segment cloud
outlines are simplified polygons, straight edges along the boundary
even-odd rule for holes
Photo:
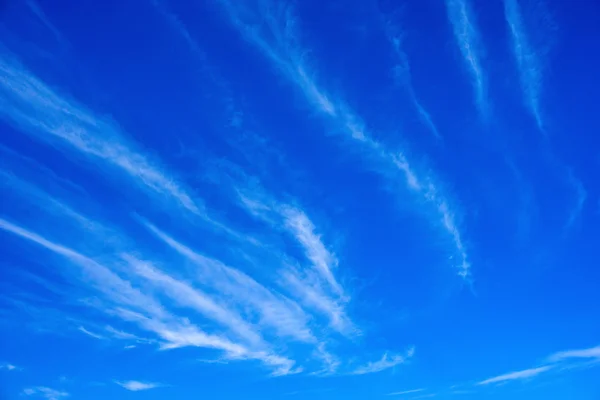
[[[446,0],[446,5],[448,17],[453,29],[454,37],[463,58],[466,67],[471,78],[475,93],[475,101],[481,115],[486,118],[489,112],[489,108],[487,96],[486,79],[485,72],[482,65],[482,46],[479,33],[475,21],[475,17],[468,0]]]
[[[134,323],[143,330],[156,334],[163,341],[162,348],[167,349],[190,346],[210,348],[223,351],[226,357],[233,359],[252,359],[261,361],[266,365],[273,368],[276,374],[282,375],[293,371],[294,362],[287,358],[278,356],[264,350],[252,350],[241,344],[234,342],[223,336],[207,334],[196,326],[190,323],[188,319],[179,317],[168,311],[157,299],[141,292],[128,281],[124,280],[107,267],[71,249],[53,242],[37,234],[4,220],[0,218],[0,228],[39,245],[54,253],[62,256],[81,270],[83,280],[104,295],[104,299],[109,302],[109,306],[103,306],[103,310],[111,316],[117,316],[125,321]]]
[[[158,383],[144,382],[131,380],[129,381],[116,381],[115,383],[124,388],[130,391],[142,391],[157,388],[164,386],[164,385]]]
[[[387,395],[392,396],[397,396],[411,394],[425,391],[425,389],[421,389],[416,389],[403,391],[397,392],[388,393]]]
[[[78,330],[81,332],[91,337],[99,340],[103,340],[106,339],[104,336],[91,332],[84,327],[79,325]]]
[[[157,162],[135,150],[133,144],[127,142],[125,133],[112,121],[100,118],[87,108],[75,101],[62,96],[36,77],[22,66],[13,58],[3,53],[0,57],[0,70],[2,74],[0,81],[0,97],[5,105],[0,112],[0,117],[12,123],[35,138],[57,145],[65,151],[71,150],[108,164],[124,174],[150,193],[171,201],[187,211],[210,220],[203,210],[203,205],[174,178],[159,167]]]
[[[251,306],[260,314],[260,323],[274,329],[281,335],[285,337],[290,337],[302,342],[314,342],[314,337],[307,325],[308,318],[302,310],[292,301],[280,295],[275,294],[252,278],[243,272],[228,266],[217,260],[205,256],[195,251],[176,240],[150,223],[143,224],[160,239],[174,250],[192,262],[198,267],[198,275],[203,281],[243,306]]]
[[[327,249],[319,236],[315,232],[315,227],[312,222],[303,211],[293,207],[285,206],[281,208],[281,212],[285,219],[285,226],[303,247],[307,257],[313,264],[317,271],[335,293],[335,294],[343,298],[344,294],[342,287],[335,278],[332,270],[338,267],[339,262],[336,256]]]
[[[317,232],[314,224],[301,208],[287,204],[279,202],[267,193],[256,183],[248,188],[236,182],[236,190],[241,205],[253,216],[267,223],[272,228],[278,231],[286,232],[291,235],[304,251],[305,257],[312,263],[312,268],[302,268],[289,265],[280,270],[278,283],[302,303],[306,307],[314,310],[326,316],[330,322],[330,326],[338,332],[346,336],[354,336],[358,334],[359,330],[347,315],[345,308],[350,299],[336,278],[334,272],[338,267],[339,261],[335,254],[329,250]],[[244,181],[251,180],[246,176]]]
[[[0,370],[4,369],[5,370],[11,371],[20,370],[20,368],[10,363],[0,363]]]
[[[398,172],[404,176],[408,190],[416,194],[419,199],[430,205],[437,216],[432,222],[437,226],[441,226],[451,238],[459,258],[458,265],[458,274],[464,278],[469,276],[470,265],[462,237],[449,201],[434,180],[431,174],[426,176],[419,174],[402,151],[389,151],[383,144],[372,138],[361,118],[348,107],[342,99],[336,99],[319,86],[307,69],[304,58],[305,50],[296,45],[295,21],[289,8],[278,9],[276,4],[269,3],[259,11],[269,31],[262,34],[260,30],[254,28],[250,15],[256,17],[256,12],[246,9],[243,5],[225,0],[219,0],[232,24],[247,41],[254,46],[272,63],[274,68],[282,73],[304,96],[308,104],[335,124],[345,141],[349,141],[362,149],[364,157],[373,162],[387,179],[396,180]],[[273,12],[275,7],[277,15]],[[479,86],[483,88],[483,82]]]
[[[543,124],[539,104],[542,85],[542,70],[537,52],[531,45],[528,39],[526,30],[524,25],[521,11],[518,0],[504,0],[504,8],[506,21],[510,29],[511,37],[512,49],[519,73],[521,87],[526,105],[535,119],[539,128],[543,131]]]
[[[23,394],[27,396],[35,396],[42,397],[48,400],[59,400],[64,398],[69,397],[69,393],[62,391],[56,390],[48,387],[39,386],[27,388],[23,390]]]
[[[404,363],[414,355],[414,348],[412,348],[407,351],[405,355],[401,355],[397,354],[390,355],[386,352],[380,360],[374,362],[370,362],[363,366],[361,366],[354,370],[351,374],[356,375],[361,375],[380,372]]]
[[[494,383],[499,383],[509,381],[517,380],[521,380],[531,378],[548,371],[552,369],[552,366],[544,366],[536,368],[513,372],[498,376],[487,379],[478,383],[478,385],[486,385]]]
[[[567,361],[573,359],[596,359],[600,360],[600,346],[591,348],[576,350],[570,350],[558,352],[550,356],[547,360],[550,362],[558,362]]]
[[[568,219],[565,226],[565,229],[570,229],[575,223],[579,217],[583,209],[583,207],[587,198],[587,192],[584,187],[582,182],[576,177],[571,169],[568,169],[568,182],[574,190],[576,195],[576,200],[575,205],[571,208]]]
[[[388,42],[392,48],[396,63],[393,68],[394,78],[399,85],[403,86],[410,98],[417,111],[422,122],[437,140],[441,140],[442,138],[430,114],[420,101],[415,91],[412,81],[410,65],[408,57],[402,47],[402,35],[399,28],[386,16],[382,14],[384,29]]]

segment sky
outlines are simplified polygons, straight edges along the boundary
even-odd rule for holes
[[[308,399],[569,399],[600,399],[600,273],[598,269],[600,140],[599,136],[600,5],[591,0],[572,3],[556,0],[364,0],[300,1],[252,0],[1,1],[0,5],[0,399]]]

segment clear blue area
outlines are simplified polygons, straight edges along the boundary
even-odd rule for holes
[[[395,399],[600,399],[600,276],[599,267],[600,85],[600,8],[596,1],[476,0],[349,1],[205,0],[65,1],[27,0],[0,3],[0,399]]]

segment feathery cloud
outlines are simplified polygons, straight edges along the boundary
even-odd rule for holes
[[[421,102],[416,93],[412,81],[411,70],[409,60],[407,55],[402,48],[402,36],[398,27],[390,20],[383,16],[384,20],[383,25],[387,40],[392,48],[396,63],[393,68],[394,78],[406,91],[417,111],[422,122],[438,141],[442,138],[429,112]]]
[[[146,382],[131,380],[129,381],[116,381],[115,383],[120,386],[130,391],[142,391],[157,388],[164,386],[164,385],[158,383]]]
[[[596,359],[600,360],[600,346],[591,348],[575,350],[570,350],[558,352],[550,356],[547,360],[550,362],[560,362],[573,359]]]
[[[403,355],[396,354],[390,355],[386,352],[379,361],[370,362],[363,366],[361,366],[354,370],[351,374],[356,375],[361,375],[380,372],[404,363],[414,355],[414,348],[411,348]]]
[[[105,337],[101,335],[90,331],[84,327],[79,325],[78,330],[81,332],[91,337],[99,340],[103,340],[106,339]]]
[[[59,400],[64,398],[69,397],[69,393],[42,386],[33,387],[27,388],[23,390],[23,394],[29,396],[35,396],[42,397],[48,400]]]
[[[516,380],[521,380],[531,378],[548,371],[552,369],[552,366],[543,366],[541,367],[535,368],[519,371],[509,373],[487,379],[478,383],[478,385],[486,385],[490,384]]]
[[[565,227],[566,229],[570,229],[574,225],[581,213],[584,205],[587,198],[587,192],[584,187],[582,182],[574,175],[572,169],[568,169],[567,179],[569,184],[571,185],[575,192],[576,198],[575,205],[571,209]]]
[[[6,220],[0,219],[0,228],[22,238],[30,241],[50,251],[63,257],[82,270],[74,275],[104,295],[104,299],[111,305],[103,309],[111,316],[118,316],[124,321],[134,323],[141,329],[155,334],[163,341],[162,348],[167,349],[190,346],[209,348],[223,351],[228,358],[240,360],[244,359],[261,361],[266,365],[273,368],[276,374],[281,375],[293,372],[294,361],[271,353],[263,349],[255,350],[234,342],[223,336],[208,334],[188,321],[189,319],[179,317],[171,313],[156,299],[134,288],[130,282],[123,279],[110,269],[94,260],[67,247],[55,243],[35,233],[29,231]]]
[[[300,308],[290,300],[280,295],[275,294],[246,274],[240,271],[201,254],[184,245],[149,223],[143,223],[149,230],[174,250],[192,262],[198,267],[198,278],[207,283],[243,306],[250,306],[256,309],[260,316],[260,323],[272,328],[285,337],[290,337],[303,342],[310,342],[314,340],[313,335],[307,325],[308,318]]]
[[[542,87],[542,70],[537,52],[530,44],[524,24],[520,7],[519,0],[504,0],[505,17],[510,30],[513,54],[516,62],[519,73],[520,81],[524,99],[527,107],[533,116],[540,130],[543,130],[543,123],[540,110],[540,94]]]
[[[16,366],[10,363],[0,363],[0,370],[5,369],[5,370],[12,371],[18,370],[20,369]]]
[[[416,389],[403,391],[397,392],[388,393],[387,395],[392,396],[396,396],[410,394],[417,393],[425,391],[425,389],[419,388],[421,389]]]
[[[139,186],[172,201],[191,213],[208,219],[201,204],[174,178],[162,170],[155,161],[135,150],[133,144],[127,142],[126,136],[116,124],[111,121],[99,118],[81,104],[60,95],[26,69],[16,60],[8,54],[0,54],[0,70],[2,74],[0,81],[0,98],[5,105],[0,112],[0,116],[36,138],[54,144],[67,144],[68,148],[113,166],[135,181]]]
[[[471,78],[475,93],[475,101],[478,109],[481,115],[486,119],[489,112],[489,108],[487,96],[487,86],[485,73],[482,63],[482,45],[476,24],[475,17],[470,5],[469,0],[446,0],[446,5],[448,17],[453,29],[454,37],[460,51],[469,74]]]
[[[250,12],[241,5],[225,0],[219,0],[232,24],[248,42],[256,47],[266,58],[272,62],[275,69],[280,72],[302,93],[309,104],[317,111],[328,117],[339,129],[343,133],[343,137],[361,148],[365,157],[381,167],[382,174],[391,179],[395,178],[397,171],[404,175],[408,189],[418,195],[420,199],[431,205],[438,217],[434,223],[442,228],[449,234],[459,256],[458,274],[465,279],[469,274],[470,266],[464,244],[456,222],[454,212],[450,210],[449,202],[438,187],[433,182],[432,176],[421,176],[409,162],[405,154],[401,152],[392,152],[385,148],[383,144],[372,138],[361,119],[340,99],[335,99],[316,83],[308,71],[303,58],[304,50],[297,46],[293,30],[295,22],[289,9],[278,10],[283,17],[277,18],[269,7],[277,7],[271,3],[260,11],[270,31],[264,35],[251,24],[245,21],[242,16],[246,17]],[[267,37],[274,38],[272,43],[268,42]]]

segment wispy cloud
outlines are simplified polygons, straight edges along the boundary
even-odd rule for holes
[[[254,216],[266,222],[274,229],[284,231],[291,235],[304,251],[306,258],[311,262],[313,269],[298,268],[288,265],[281,270],[279,282],[283,287],[301,301],[304,306],[315,310],[329,318],[331,328],[346,336],[353,336],[359,333],[358,329],[347,315],[345,308],[350,298],[336,278],[334,272],[338,267],[339,261],[335,254],[327,247],[318,233],[314,224],[305,212],[299,207],[279,202],[269,195],[256,183],[251,187],[236,186],[237,191],[241,205]]]
[[[519,0],[504,0],[505,18],[510,29],[513,54],[516,62],[519,73],[521,86],[525,102],[540,129],[543,130],[543,123],[539,105],[542,86],[542,70],[537,52],[532,46],[529,41],[523,20],[521,9],[519,4]]]
[[[394,24],[388,17],[382,15],[384,29],[387,39],[391,46],[396,63],[393,68],[394,79],[405,89],[419,115],[422,122],[437,140],[441,140],[442,138],[429,112],[421,102],[416,93],[412,82],[411,69],[408,57],[404,50],[402,45],[403,37],[399,27]]]
[[[33,0],[26,0],[25,3],[31,11],[48,30],[52,32],[58,42],[64,45],[66,41],[63,36],[47,16],[41,7]]]
[[[282,296],[276,295],[246,274],[240,271],[201,254],[184,245],[151,224],[145,223],[146,227],[160,239],[199,268],[198,275],[207,283],[243,306],[250,306],[256,309],[261,317],[260,323],[275,329],[279,334],[288,337],[304,342],[310,342],[314,340],[313,336],[307,325],[307,317],[301,309],[291,301]]]
[[[569,169],[567,177],[569,183],[575,192],[576,200],[574,205],[571,209],[565,227],[568,231],[575,223],[579,217],[583,209],[585,202],[587,198],[587,192],[584,187],[582,182],[576,177],[571,169]]]
[[[10,363],[0,363],[0,370],[4,369],[5,370],[12,371],[19,370],[20,368]]]
[[[90,331],[84,327],[79,325],[78,330],[81,332],[91,337],[99,340],[103,340],[106,339],[105,337],[101,335]]]
[[[449,20],[453,28],[454,37],[463,58],[466,67],[471,78],[475,93],[475,101],[481,115],[486,119],[489,112],[489,106],[487,96],[487,78],[482,63],[482,54],[483,48],[478,29],[476,25],[475,16],[468,0],[446,0],[446,6]]]
[[[129,381],[116,381],[115,383],[124,388],[130,391],[143,391],[161,387],[164,386],[163,384],[131,380]]]
[[[140,329],[156,334],[163,342],[162,347],[166,349],[190,346],[210,348],[223,351],[226,357],[233,359],[261,360],[265,365],[273,368],[276,374],[282,375],[293,372],[294,361],[274,354],[268,351],[260,349],[251,349],[241,344],[234,342],[223,336],[208,334],[188,321],[189,319],[179,317],[170,312],[155,298],[143,293],[132,286],[130,282],[123,279],[112,270],[88,257],[69,248],[53,242],[37,234],[0,218],[0,229],[13,233],[67,259],[71,264],[80,268],[80,272],[75,275],[85,283],[90,283],[92,288],[103,294],[105,299],[110,305],[101,307],[111,316],[117,316],[124,321],[136,324]]]
[[[345,296],[341,286],[334,277],[333,270],[338,267],[339,262],[336,256],[327,249],[319,236],[315,232],[315,226],[303,211],[293,207],[286,206],[281,208],[281,212],[285,219],[285,226],[303,247],[307,257],[312,263],[318,272],[336,294],[341,297]]]
[[[570,350],[558,352],[548,357],[548,362],[560,362],[569,360],[574,359],[596,359],[600,360],[600,346],[596,347],[576,350]]]
[[[419,389],[415,389],[403,391],[389,393],[386,395],[393,396],[399,396],[403,395],[412,394],[425,391],[426,390],[421,388]]]
[[[352,374],[357,375],[361,375],[380,372],[404,363],[414,355],[414,349],[410,348],[404,355],[394,354],[391,355],[386,352],[381,359],[377,361],[371,362],[359,367],[352,372]]]
[[[521,380],[531,378],[548,371],[552,369],[552,366],[544,366],[535,368],[519,371],[509,373],[487,379],[482,381],[477,384],[479,385],[486,385],[490,384],[516,380]]]
[[[270,3],[259,11],[254,10],[254,14],[259,13],[263,16],[269,31],[263,34],[243,18],[252,13],[241,5],[226,0],[219,1],[233,25],[247,41],[256,47],[273,65],[276,70],[281,72],[304,96],[307,102],[318,112],[329,118],[343,134],[343,138],[360,147],[365,157],[377,165],[382,174],[391,179],[397,178],[397,173],[404,175],[408,189],[419,196],[421,200],[431,205],[437,217],[434,221],[436,225],[441,226],[450,236],[459,257],[458,267],[459,275],[466,278],[469,274],[470,265],[464,244],[455,219],[455,213],[451,210],[449,202],[430,174],[426,176],[419,174],[409,161],[406,155],[400,151],[394,152],[389,150],[381,143],[373,138],[360,117],[351,110],[342,99],[336,99],[319,86],[308,69],[303,56],[306,52],[296,44],[295,21],[289,8],[278,9],[276,5]],[[273,38],[271,43],[266,37]]]
[[[1,118],[7,120],[24,131],[41,140],[57,145],[61,148],[75,151],[110,165],[131,178],[141,187],[172,201],[191,213],[207,218],[202,203],[191,194],[173,177],[160,168],[157,163],[133,148],[133,144],[127,141],[126,136],[114,122],[98,117],[84,106],[75,101],[60,95],[26,69],[13,57],[7,54],[0,54],[0,70],[2,74],[0,81],[0,98],[4,105],[0,113]]]
[[[69,393],[42,386],[33,387],[27,388],[23,390],[23,394],[29,396],[35,396],[42,397],[48,400],[59,400],[64,398],[69,397]]]

